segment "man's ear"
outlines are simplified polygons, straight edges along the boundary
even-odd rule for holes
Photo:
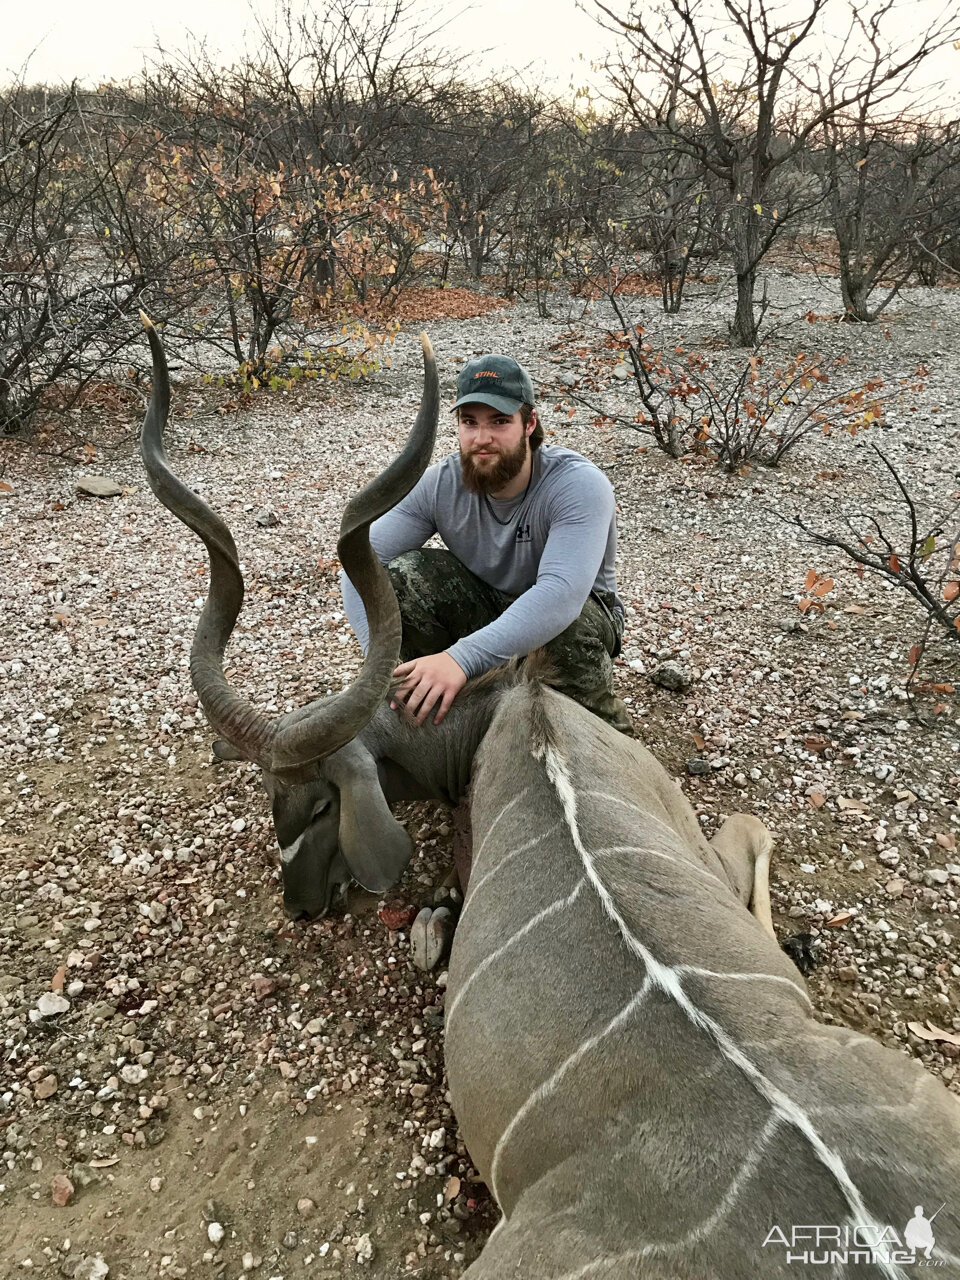
[[[536,408],[534,409],[528,422],[525,429],[525,434],[528,439],[536,428],[538,421]]]

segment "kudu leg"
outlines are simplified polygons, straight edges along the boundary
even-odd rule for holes
[[[411,927],[411,957],[415,966],[427,972],[437,967],[449,951],[470,872],[472,857],[472,843],[469,798],[463,797],[453,812],[453,850],[454,864],[438,891],[439,905],[422,908]]]
[[[757,818],[744,814],[734,814],[725,821],[711,843],[725,869],[733,891],[750,908],[753,915],[768,933],[776,940],[772,920],[769,890],[769,873],[773,840],[765,825]]]

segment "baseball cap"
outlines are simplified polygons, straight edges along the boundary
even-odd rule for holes
[[[468,403],[480,403],[488,405],[502,413],[511,415],[517,412],[524,403],[534,404],[534,388],[529,374],[514,358],[500,354],[489,354],[471,360],[460,371],[457,381],[457,399],[452,408],[456,409]]]

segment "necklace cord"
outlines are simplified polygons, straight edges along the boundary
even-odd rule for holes
[[[515,511],[505,520],[501,520],[493,509],[485,490],[481,496],[491,517],[502,527],[506,527],[511,524],[520,512],[528,494],[532,482],[534,471],[535,455],[531,455],[531,461],[530,474],[525,488]]]

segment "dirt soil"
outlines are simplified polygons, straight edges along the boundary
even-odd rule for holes
[[[328,918],[296,927],[283,920],[269,810],[254,767],[217,763],[186,672],[191,634],[206,589],[204,549],[153,500],[136,456],[132,429],[121,443],[77,463],[0,445],[0,707],[0,1161],[0,1280],[27,1275],[109,1280],[461,1276],[498,1216],[458,1137],[442,1074],[444,971],[424,976],[409,962],[408,909],[429,901],[451,863],[451,815],[438,806],[411,805],[404,815],[420,852],[388,902],[357,892]],[[822,522],[866,510],[895,523],[898,507],[871,443],[880,443],[930,511],[957,490],[960,299],[956,291],[909,290],[877,327],[806,322],[839,310],[829,280],[771,272],[780,350],[849,354],[852,374],[910,383],[890,401],[886,426],[855,437],[816,434],[778,468],[730,475],[703,459],[670,460],[632,432],[598,427],[576,398],[581,381],[613,411],[631,408],[630,386],[616,374],[602,304],[555,297],[547,320],[526,304],[430,324],[447,396],[460,363],[481,351],[510,350],[531,369],[552,439],[588,455],[609,474],[618,498],[619,584],[629,623],[616,678],[644,739],[683,783],[708,835],[733,810],[756,812],[776,833],[773,903],[780,938],[808,933],[816,962],[808,981],[822,1016],[864,1029],[911,1054],[958,1092],[960,1047],[960,775],[956,643],[930,647],[916,717],[903,685],[923,621],[909,597],[813,545],[782,517],[796,511]],[[176,386],[168,446],[174,467],[227,519],[242,551],[248,598],[227,654],[228,676],[271,715],[345,685],[360,666],[336,587],[335,535],[343,501],[397,451],[420,397],[419,347],[412,328],[397,339],[391,367],[363,382],[256,399],[244,413],[222,415],[209,389]],[[724,351],[730,289],[695,287],[680,317],[660,317],[656,298],[630,297],[637,317],[662,344]],[[799,611],[810,569],[834,579],[822,614]],[[79,477],[107,473],[123,491],[105,500],[78,496]],[[689,680],[681,693],[660,686],[656,672],[668,660]],[[445,420],[438,454],[456,443]]]

